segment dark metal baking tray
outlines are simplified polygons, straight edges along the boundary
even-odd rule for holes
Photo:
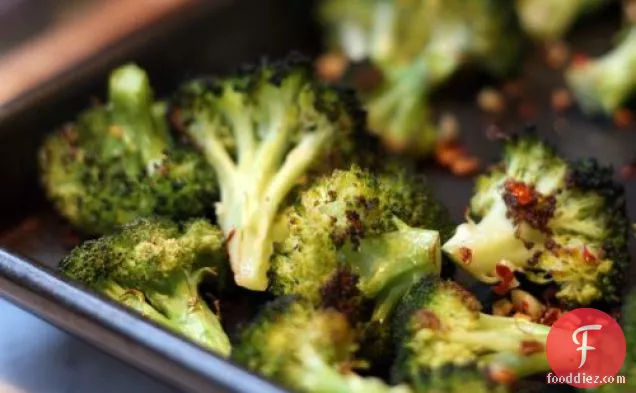
[[[152,26],[126,42],[116,45],[50,83],[0,108],[0,245],[5,251],[0,251],[0,294],[53,324],[72,333],[111,354],[181,389],[196,392],[224,391],[231,392],[279,392],[283,390],[243,369],[175,336],[56,274],[56,264],[77,240],[71,230],[51,209],[38,186],[35,153],[43,135],[54,127],[72,118],[74,113],[87,105],[90,97],[103,97],[107,72],[113,65],[133,60],[149,71],[153,84],[162,95],[188,76],[208,72],[224,72],[243,61],[255,60],[262,55],[279,56],[293,49],[316,55],[321,49],[319,30],[312,20],[311,3],[292,0],[237,0],[220,2],[214,11],[192,16],[167,34],[165,25]],[[550,94],[554,88],[563,85],[560,73],[545,66],[538,50],[527,44],[528,58],[522,73],[526,79],[527,100],[531,100],[536,116],[521,116],[511,113],[504,127],[509,130],[519,129],[529,121],[537,125],[538,133],[553,143],[568,157],[596,156],[601,163],[617,167],[636,158],[636,129],[619,130],[606,120],[585,118],[575,109],[564,115],[557,115],[550,106]],[[475,107],[475,96],[479,88],[494,82],[480,75],[458,76],[451,86],[437,93],[436,110],[454,113],[461,123],[463,137],[471,151],[486,161],[497,158],[500,145],[489,140],[484,132],[491,121]],[[576,28],[571,37],[574,49],[594,55],[602,53],[611,45],[611,32],[616,32],[620,23],[616,8]],[[451,176],[442,170],[429,165],[425,170],[430,177],[440,198],[449,208],[455,220],[460,220],[471,193],[471,179]],[[630,214],[636,218],[636,182],[625,182]],[[635,282],[630,274],[629,285]]]

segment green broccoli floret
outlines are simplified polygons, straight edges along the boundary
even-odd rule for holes
[[[223,330],[219,319],[209,308],[198,292],[199,285],[205,277],[213,277],[222,289],[229,267],[221,231],[204,219],[195,219],[179,224],[165,218],[151,217],[136,219],[123,226],[120,231],[93,240],[89,240],[74,249],[60,264],[60,269],[65,275],[118,302],[169,329],[181,334],[206,348],[224,356],[228,356],[231,348],[228,337]]]
[[[332,309],[316,309],[310,303],[298,296],[285,296],[268,303],[255,319],[241,333],[239,341],[233,348],[232,359],[261,375],[278,382],[288,388],[308,393],[408,393],[409,389],[405,386],[388,387],[379,379],[372,377],[362,377],[351,371],[357,362],[353,357],[356,347],[356,331],[352,329],[344,315]]]
[[[351,159],[355,152],[353,135],[364,130],[364,117],[353,93],[324,85],[315,78],[309,62],[297,56],[291,56],[279,62],[265,62],[238,75],[216,80],[195,80],[184,84],[174,98],[173,116],[175,122],[204,153],[219,178],[221,190],[221,200],[216,207],[218,221],[227,238],[230,257],[237,285],[253,290],[266,290],[268,283],[267,274],[272,247],[272,224],[285,201],[302,180],[327,163],[334,166]],[[236,147],[226,147],[223,140],[230,134],[236,142]]]
[[[580,17],[598,10],[604,6],[613,2],[613,0],[516,0],[516,7],[522,27],[526,33],[536,40],[547,41],[556,41],[563,38],[563,37]]]
[[[193,150],[173,140],[168,131],[165,103],[153,101],[153,94],[146,73],[135,65],[127,64],[116,69],[110,74],[108,103],[84,111],[70,124],[46,137],[39,153],[39,163],[44,190],[58,211],[75,226],[90,235],[106,234],[137,217],[160,215],[179,220],[213,213],[209,203],[219,197],[216,179],[203,158]]]
[[[371,131],[379,135],[393,151],[407,151],[424,155],[431,153],[436,141],[436,130],[430,119],[428,99],[432,91],[448,80],[459,69],[468,64],[477,66],[498,76],[510,72],[518,59],[518,49],[514,10],[510,1],[486,0],[463,1],[413,0],[408,1],[386,0],[333,0],[324,2],[320,10],[320,17],[323,22],[330,50],[342,53],[353,62],[368,60],[380,70],[383,80],[378,87],[361,96],[369,113],[369,126]]]
[[[599,114],[610,116],[627,103],[636,91],[636,27],[630,27],[621,41],[612,51],[598,58],[573,63],[566,72],[566,80],[583,111],[589,114]]]
[[[323,297],[323,288],[336,273],[342,270],[348,271],[358,278],[355,284],[365,298],[375,300],[374,320],[382,322],[388,317],[395,304],[414,282],[427,272],[439,273],[441,268],[440,234],[445,241],[450,233],[446,210],[433,196],[425,179],[404,168],[375,173],[354,165],[346,170],[336,170],[330,175],[319,178],[301,192],[297,202],[288,208],[280,215],[277,227],[277,240],[270,271],[272,292],[277,295],[298,293],[318,304]]]
[[[481,305],[475,297],[457,284],[432,275],[424,278],[400,302],[393,323],[398,355],[392,370],[392,383],[410,383],[416,392],[452,392],[475,391],[480,392],[503,391],[520,379],[534,374],[551,370],[544,349],[550,327],[525,321],[517,318],[492,316],[481,312]]]
[[[623,187],[614,181],[612,168],[599,165],[594,159],[581,159],[570,162],[563,159],[548,145],[530,136],[518,136],[507,142],[501,163],[477,179],[475,192],[470,205],[471,212],[479,221],[467,217],[467,222],[458,226],[454,236],[441,247],[455,262],[478,279],[486,283],[510,284],[510,273],[522,273],[531,282],[556,287],[556,298],[565,309],[605,302],[612,303],[618,300],[624,270],[630,261],[627,249],[629,227]]]

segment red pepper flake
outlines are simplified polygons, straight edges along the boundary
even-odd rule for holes
[[[532,188],[528,185],[524,183],[511,180],[507,181],[505,186],[507,191],[514,197],[519,204],[523,206],[531,203],[535,200],[535,196]]]
[[[633,122],[633,116],[630,110],[622,108],[615,111],[613,115],[613,119],[616,126],[620,128],[626,128],[630,126]]]
[[[516,280],[513,272],[511,268],[501,263],[496,266],[495,270],[496,274],[500,279],[500,283],[493,287],[494,292],[499,295],[504,295],[516,284]]]
[[[516,382],[518,378],[516,374],[512,370],[504,368],[498,368],[494,369],[489,369],[488,374],[489,378],[494,382],[506,385],[510,385]]]
[[[553,91],[551,97],[551,104],[554,110],[560,113],[565,111],[571,107],[573,103],[573,99],[570,91],[564,88],[560,88]]]
[[[470,264],[472,261],[472,251],[470,248],[464,247],[460,247],[459,250],[459,254],[461,261],[465,264]]]
[[[560,317],[562,313],[560,309],[553,307],[547,309],[539,320],[539,323],[549,326],[552,326]]]
[[[531,102],[527,101],[523,101],[519,106],[517,110],[519,115],[522,119],[527,120],[535,119],[537,116],[538,111],[536,105]]]
[[[324,80],[330,82],[334,82],[339,80],[345,72],[348,66],[348,59],[340,53],[327,53],[317,59],[315,68],[319,77]]]
[[[437,162],[446,167],[450,166],[457,160],[468,155],[467,149],[461,144],[456,141],[442,141],[437,144],[435,153]]]
[[[578,53],[573,56],[571,64],[574,67],[579,67],[583,66],[589,62],[590,60],[589,56],[585,54],[579,53]]]
[[[511,268],[501,263],[496,265],[496,275],[505,280],[508,279],[514,279],[514,275]]]
[[[534,354],[539,353],[544,351],[544,346],[540,342],[532,340],[525,340],[523,341],[522,341],[520,350],[523,355],[528,356]]]
[[[635,178],[636,176],[636,162],[631,162],[633,163],[628,163],[623,165],[620,170],[621,177],[625,180],[629,180]]]
[[[451,164],[451,171],[454,175],[459,176],[466,176],[471,175],[479,171],[480,161],[475,157],[460,157]]]
[[[590,252],[586,245],[583,248],[583,257],[585,261],[586,262],[590,264],[595,263],[598,261],[598,257],[591,252]]]

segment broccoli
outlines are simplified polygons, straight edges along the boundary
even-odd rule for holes
[[[231,349],[229,339],[223,330],[219,319],[209,308],[198,292],[198,286],[205,277],[214,277],[221,290],[229,268],[221,231],[204,219],[193,219],[180,223],[161,217],[137,218],[122,226],[120,231],[95,239],[89,240],[74,249],[60,264],[60,269],[65,275],[114,300],[171,330],[181,334],[199,344],[221,355],[228,356]]]
[[[253,290],[266,290],[268,283],[267,274],[272,247],[271,227],[280,209],[295,188],[309,176],[324,169],[325,163],[336,166],[351,159],[355,153],[353,136],[364,129],[364,115],[352,92],[324,85],[315,78],[309,62],[297,55],[292,55],[282,61],[264,62],[258,67],[247,68],[237,75],[220,79],[199,79],[185,83],[176,94],[173,101],[172,117],[175,123],[203,152],[219,179],[222,199],[216,206],[217,219],[227,238],[229,254],[237,285]],[[229,136],[236,141],[236,146],[229,146],[224,142]]]
[[[361,92],[364,103],[369,112],[369,126],[371,131],[378,134],[388,147],[396,151],[406,151],[424,155],[430,153],[435,146],[436,130],[430,119],[428,100],[431,92],[446,81],[466,64],[473,64],[499,76],[512,72],[518,58],[517,38],[514,10],[509,1],[487,0],[450,0],[443,2],[436,0],[412,0],[408,1],[386,0],[333,0],[324,2],[319,12],[331,51],[343,53],[352,62],[368,60],[378,68],[384,78],[378,87],[369,92]]]
[[[550,146],[532,135],[517,135],[506,143],[502,162],[476,180],[476,188],[470,204],[470,212],[480,220],[467,217],[467,222],[458,226],[454,236],[442,246],[442,250],[464,269],[483,282],[493,284],[499,282],[497,289],[505,293],[514,282],[513,272],[519,273],[542,288],[556,288],[556,300],[566,309],[618,301],[624,270],[630,261],[627,248],[629,230],[623,186],[613,181],[613,168],[601,166],[595,159],[590,158],[566,161]]]
[[[402,300],[396,310],[393,329],[398,355],[392,369],[392,383],[410,383],[416,392],[452,392],[475,391],[479,392],[504,391],[522,378],[550,369],[544,349],[550,327],[511,317],[499,317],[482,313],[480,303],[474,296],[454,282],[443,280],[432,274],[421,280]]]
[[[433,120],[433,114],[428,100],[432,89],[429,72],[425,56],[420,56],[420,58],[405,66],[394,66],[383,71],[383,80],[379,86],[368,93],[362,95],[368,111],[368,119],[370,131],[378,136],[389,151],[396,153],[407,153],[417,155],[427,156],[434,150],[438,137],[438,129]]]
[[[562,39],[576,21],[576,20],[585,15],[596,11],[606,5],[611,3],[616,0],[561,0],[557,1],[551,0],[516,0],[517,13],[521,24],[524,31],[534,39],[544,41],[555,41]]]
[[[344,315],[332,309],[314,308],[311,303],[299,296],[285,296],[268,303],[250,324],[241,332],[239,341],[233,348],[232,359],[263,376],[278,382],[288,388],[304,392],[319,393],[354,393],[358,392],[383,393],[408,393],[409,389],[405,386],[390,387],[376,377],[361,377],[350,370],[360,362],[353,358],[356,347],[356,331],[352,328]]]
[[[601,114],[610,116],[628,102],[636,90],[636,27],[630,27],[618,45],[613,50],[599,58],[574,62],[566,72],[566,80],[583,111],[589,114]]]
[[[165,119],[167,108],[166,103],[153,101],[153,94],[146,73],[136,65],[126,64],[114,70],[109,79],[109,102],[83,111],[74,121],[46,137],[39,151],[39,162],[42,185],[47,195],[61,215],[77,228],[89,235],[107,234],[137,217],[157,215],[180,220],[210,214],[210,201],[218,198],[217,181],[204,159],[192,149],[172,139]]]
[[[376,299],[373,320],[381,323],[388,317],[394,305],[413,283],[427,272],[441,273],[440,239],[447,240],[452,231],[446,210],[433,196],[425,179],[416,175],[408,168],[388,168],[384,171],[375,173],[354,165],[347,169],[336,170],[331,174],[318,179],[300,193],[297,201],[280,214],[270,272],[272,292],[276,295],[298,293],[317,303],[323,298],[324,287],[342,270],[351,272],[355,278],[354,283],[366,299]]]

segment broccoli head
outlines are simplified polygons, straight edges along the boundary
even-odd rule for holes
[[[314,308],[312,304],[299,296],[284,296],[266,304],[261,312],[241,333],[239,341],[234,347],[232,358],[248,368],[289,388],[304,392],[317,393],[409,393],[408,388],[404,386],[390,387],[374,377],[362,377],[351,371],[357,362],[353,356],[356,349],[356,331],[350,326],[346,317],[333,309]]]
[[[589,114],[611,116],[632,98],[636,90],[636,27],[630,27],[622,38],[620,43],[613,50],[598,58],[578,61],[573,63],[566,72],[566,80],[583,111]]]
[[[544,349],[550,327],[515,318],[492,316],[481,312],[481,305],[475,297],[456,283],[432,275],[423,278],[401,301],[396,311],[393,330],[398,353],[392,372],[393,383],[409,382],[419,392],[464,392],[470,385],[470,392],[503,391],[521,378],[550,370]]]
[[[310,63],[295,54],[279,62],[264,62],[259,67],[247,69],[237,75],[220,79],[198,79],[184,84],[174,97],[172,115],[176,124],[203,152],[219,179],[222,199],[216,206],[217,219],[227,238],[229,254],[237,285],[254,290],[266,290],[268,283],[267,274],[272,247],[272,225],[281,207],[294,189],[308,176],[324,167],[326,162],[335,167],[348,161],[355,153],[353,136],[364,129],[364,117],[353,93],[324,85],[315,79]],[[229,134],[235,145],[225,143]]]
[[[341,270],[351,272],[357,279],[354,283],[366,299],[376,299],[374,320],[382,322],[405,291],[426,272],[441,273],[440,234],[445,241],[450,233],[445,209],[435,200],[425,179],[404,168],[375,173],[354,165],[346,170],[336,170],[330,175],[319,178],[300,193],[298,200],[281,214],[277,226],[277,239],[270,272],[272,292],[277,295],[299,293],[318,304],[322,298],[322,288]]]
[[[531,136],[526,135],[513,138],[506,144],[502,162],[477,179],[475,191],[469,209],[479,220],[467,217],[467,222],[458,226],[455,235],[441,247],[454,261],[481,281],[488,283],[500,283],[499,289],[505,292],[514,272],[524,275],[531,283],[556,287],[556,298],[565,309],[605,302],[612,303],[618,300],[624,270],[629,261],[627,246],[629,229],[623,187],[613,180],[613,169],[601,166],[595,159],[564,160],[547,144]]]
[[[598,10],[604,6],[613,2],[615,0],[561,0],[557,1],[551,0],[516,0],[516,7],[520,22],[524,31],[534,39],[544,41],[556,41],[563,38],[563,37],[580,17]]]
[[[137,217],[159,215],[177,219],[185,219],[212,213],[209,202],[218,198],[218,188],[216,179],[203,158],[193,150],[173,140],[169,133],[165,118],[167,109],[164,103],[155,101],[146,73],[135,65],[127,64],[116,69],[110,74],[108,103],[84,110],[75,121],[46,137],[38,155],[43,188],[58,211],[76,227],[91,235],[106,234]]]
[[[498,76],[509,73],[518,60],[514,10],[509,1],[487,0],[464,1],[412,0],[408,1],[382,0],[363,1],[359,0],[333,0],[324,2],[320,12],[330,49],[343,54],[353,62],[369,61],[381,71],[382,79],[378,86],[361,95],[369,114],[369,129],[379,135],[388,147],[395,151],[425,155],[432,152],[437,138],[428,104],[428,99],[432,91],[448,80],[459,69],[467,65],[474,65]]]
[[[97,239],[89,240],[74,249],[60,264],[60,269],[65,275],[114,300],[167,328],[219,354],[226,356],[230,353],[230,342],[221,325],[219,319],[209,308],[198,292],[199,285],[205,277],[213,277],[222,289],[229,268],[221,230],[202,219],[194,219],[181,223],[176,223],[166,218],[151,217],[136,219],[122,226],[121,230]]]

